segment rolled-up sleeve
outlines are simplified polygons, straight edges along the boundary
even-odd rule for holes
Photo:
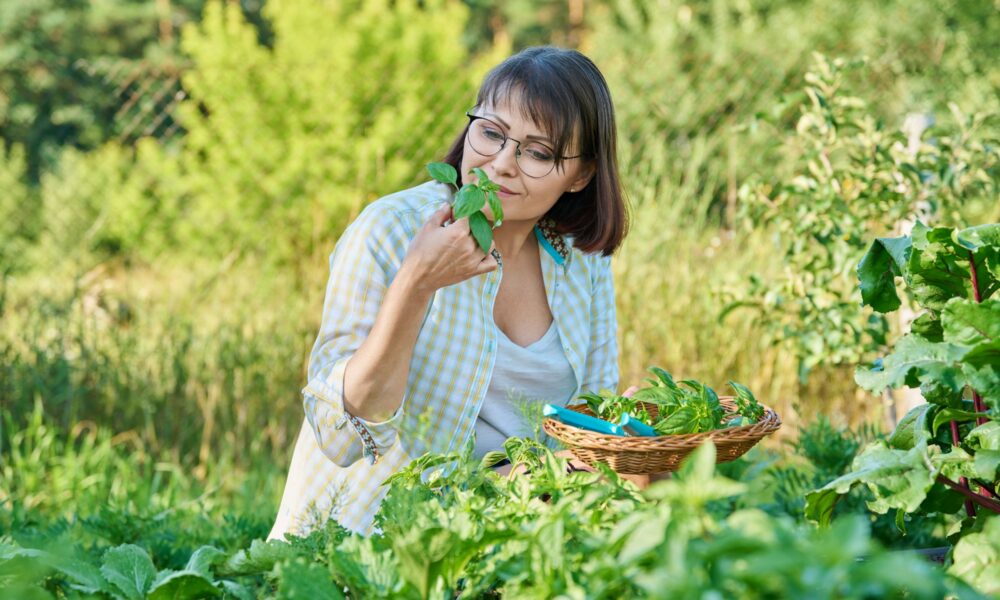
[[[369,334],[391,280],[403,258],[408,242],[406,228],[396,215],[373,204],[364,210],[343,234],[330,258],[330,275],[327,286],[320,329],[309,359],[307,386],[302,390],[305,414],[322,452],[339,466],[346,467],[365,457],[373,462],[387,451],[397,438],[397,430],[402,414],[402,405],[388,421],[372,422],[349,415],[344,407],[344,374],[348,362]]]
[[[590,308],[590,335],[589,346],[585,362],[584,375],[581,391],[598,391],[603,389],[616,390],[619,382],[616,309],[611,257],[595,257],[592,273],[592,302]]]

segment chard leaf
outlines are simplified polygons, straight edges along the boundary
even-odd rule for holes
[[[969,250],[978,250],[984,247],[989,247],[1000,248],[1000,224],[995,223],[977,226],[955,231],[953,237],[955,243]]]
[[[962,345],[973,346],[986,342],[1000,340],[1000,299],[989,299],[979,303],[970,300],[955,298],[948,302],[942,312],[942,323],[945,341]]]
[[[864,305],[872,306],[876,311],[884,313],[891,312],[899,308],[900,301],[896,292],[895,277],[902,274],[910,246],[910,240],[907,236],[897,238],[878,238],[869,249],[858,265],[857,271]]]
[[[156,575],[156,570],[147,552],[139,546],[127,544],[107,550],[104,555],[101,572],[109,583],[119,590],[122,595],[129,600],[137,600],[145,597]]]
[[[961,423],[973,421],[978,417],[985,416],[983,413],[978,413],[974,411],[970,411],[948,407],[941,410],[936,414],[933,421],[932,430],[933,434],[937,435],[939,428],[943,425],[955,421]]]
[[[976,452],[974,459],[974,471],[977,477],[985,481],[992,482],[996,482],[1000,468],[1000,451],[994,450],[980,450]]]
[[[918,335],[932,342],[940,342],[944,341],[944,331],[940,320],[936,318],[933,313],[928,312],[919,316],[911,323],[910,330],[914,335]]]
[[[948,573],[961,579],[975,587],[980,592],[992,595],[1000,595],[1000,518],[987,519],[982,531],[969,534],[961,538],[955,546],[952,556],[952,564],[948,569]]]
[[[805,514],[807,518],[824,526],[830,523],[836,502],[856,485],[863,484],[873,493],[874,499],[868,502],[868,507],[873,511],[884,515],[889,509],[901,509],[911,513],[919,507],[934,483],[936,474],[928,466],[928,448],[926,444],[920,444],[907,451],[891,449],[882,441],[876,441],[870,445],[855,459],[850,472],[836,479],[820,489],[807,494]]]
[[[914,227],[912,233],[912,247],[905,272],[907,283],[917,303],[926,308],[936,311],[942,310],[947,302],[953,298],[965,298],[970,296],[967,286],[971,282],[967,258],[963,249],[952,240],[952,230],[945,227],[929,228],[919,222]]]
[[[970,386],[977,391],[991,410],[994,417],[1000,414],[1000,341],[978,344],[964,356],[963,372]]]
[[[488,254],[493,240],[492,228],[487,218],[482,212],[478,210],[469,216],[469,223],[472,235],[483,252]]]
[[[918,387],[922,382],[930,381],[938,385],[942,385],[955,392],[960,392],[966,383],[959,363],[968,351],[968,348],[948,343],[935,343],[914,335],[906,335],[898,340],[894,352],[871,367],[857,367],[855,374],[855,382],[861,387],[874,393],[881,393],[885,388]]]
[[[972,430],[966,437],[964,442],[974,449],[991,450],[1000,450],[1000,421],[988,421]]]
[[[453,166],[447,163],[441,162],[434,162],[427,165],[428,172],[434,180],[443,183],[457,185],[457,172]]]
[[[919,444],[928,442],[930,437],[930,429],[927,422],[929,415],[932,411],[933,404],[925,403],[912,408],[897,425],[887,441],[889,447],[900,450],[909,450]]]

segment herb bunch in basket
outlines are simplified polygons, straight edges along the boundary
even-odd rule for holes
[[[688,379],[676,382],[670,373],[661,368],[651,366],[650,370],[657,378],[646,380],[651,386],[640,390],[630,397],[606,393],[587,393],[580,396],[596,417],[612,422],[618,422],[624,413],[650,426],[660,435],[700,433],[735,426],[750,425],[760,420],[764,414],[764,408],[745,385],[730,381],[729,384],[735,392],[736,414],[728,414],[717,393],[710,387],[696,380]],[[656,405],[655,417],[648,409],[647,405]]]

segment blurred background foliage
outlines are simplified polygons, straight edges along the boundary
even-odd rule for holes
[[[0,1],[0,399],[3,414],[0,453],[30,465],[31,439],[58,439],[64,446],[134,444],[140,472],[177,481],[186,494],[193,480],[240,494],[220,473],[238,473],[273,511],[301,417],[300,394],[306,360],[319,320],[329,252],[343,227],[369,201],[425,179],[424,164],[441,156],[460,129],[485,70],[525,45],[551,43],[578,48],[593,58],[608,79],[618,109],[622,167],[632,207],[632,232],[615,260],[623,385],[638,381],[651,364],[722,387],[727,379],[745,382],[794,426],[828,414],[840,425],[883,419],[883,401],[855,389],[851,363],[874,349],[843,316],[867,318],[851,303],[853,251],[924,210],[927,190],[942,189],[940,179],[915,177],[897,212],[878,217],[859,209],[871,196],[842,193],[841,176],[892,176],[908,161],[930,168],[904,151],[891,160],[851,151],[873,141],[897,149],[912,143],[937,166],[975,174],[981,184],[962,187],[934,217],[944,224],[972,224],[1000,219],[997,156],[1000,101],[1000,4],[995,1],[670,0],[493,0],[228,2],[195,0]],[[808,90],[824,89],[813,75],[833,63],[813,53],[842,58],[854,66],[838,75],[837,94],[851,112],[819,133],[802,122],[831,111]],[[803,210],[815,220],[856,234],[832,263],[819,265],[796,250],[816,240],[817,231],[799,227]],[[820,311],[792,282],[803,273],[826,272],[841,312]],[[7,469],[0,490],[0,504],[34,489]],[[740,310],[721,316],[734,300],[766,308],[755,316]],[[828,171],[814,171],[821,156],[841,156]],[[783,197],[787,212],[764,210]]]

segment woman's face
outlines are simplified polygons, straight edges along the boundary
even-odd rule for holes
[[[510,138],[499,152],[491,156],[483,156],[474,149],[470,142],[472,131],[466,137],[461,168],[462,184],[474,183],[477,177],[470,171],[476,167],[482,168],[490,179],[502,187],[498,195],[504,210],[504,222],[529,222],[533,224],[543,217],[564,193],[581,190],[593,175],[593,168],[581,158],[565,159],[560,166],[541,178],[529,177],[523,173],[516,159],[518,143],[513,140],[521,140],[522,164],[526,145],[537,138],[550,149],[555,147],[554,141],[534,123],[522,117],[520,110],[516,109],[517,96],[515,94],[508,102],[498,106],[480,106],[475,109],[474,115],[485,117],[500,127],[503,133]],[[579,152],[575,142],[565,150],[566,156],[576,156]],[[493,217],[486,205],[484,212],[492,221]]]

